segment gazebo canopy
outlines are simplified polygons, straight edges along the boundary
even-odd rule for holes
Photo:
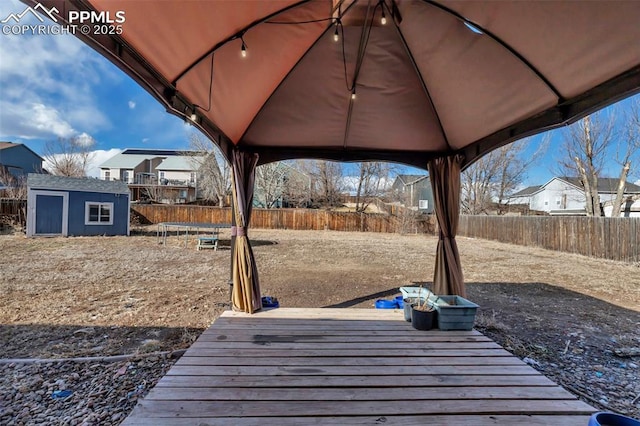
[[[58,9],[59,22],[68,22],[71,11],[107,12],[112,20],[124,11],[121,34],[76,34],[134,78],[172,113],[190,119],[230,157],[233,148],[260,154],[260,162],[297,158],[322,158],[340,160],[389,160],[426,168],[429,159],[462,153],[464,166],[502,144],[570,121],[640,90],[640,1],[548,1],[294,0],[131,1],[127,0],[40,0],[40,4]]]

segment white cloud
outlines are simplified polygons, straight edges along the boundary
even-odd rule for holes
[[[31,109],[31,113],[30,120],[28,124],[40,132],[46,133],[50,133],[58,137],[67,138],[73,135],[75,131],[68,122],[61,118],[59,113],[56,109],[40,104],[34,104]]]
[[[106,161],[112,157],[122,152],[122,149],[115,149],[103,150],[97,150],[93,151],[92,158],[88,168],[87,175],[91,177],[100,177],[100,170],[99,166]]]
[[[101,101],[95,88],[113,81],[118,81],[123,77],[97,54],[72,35],[0,35],[0,85],[3,89],[0,104],[0,137],[16,136],[28,139],[43,138],[68,137],[83,131],[94,133],[112,127],[109,118],[101,109]],[[24,4],[14,1],[1,1],[0,6],[0,17],[24,9]]]
[[[134,101],[130,100],[129,102],[128,100],[128,105],[130,109],[134,109],[136,107],[136,103]]]
[[[74,139],[75,144],[82,147],[90,147],[95,145],[96,141],[92,136],[84,132],[80,134]]]

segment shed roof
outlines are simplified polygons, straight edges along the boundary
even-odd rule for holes
[[[158,170],[169,171],[173,170],[178,171],[186,171],[197,170],[204,161],[204,157],[200,156],[193,156],[184,155],[180,156],[171,156],[164,159],[156,168]]]
[[[105,193],[122,194],[129,194],[129,190],[126,183],[119,181],[107,181],[94,178],[83,178],[60,176],[29,173],[27,180],[27,185],[28,189],[43,189],[76,191]]]

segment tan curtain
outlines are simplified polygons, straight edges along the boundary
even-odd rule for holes
[[[232,229],[232,237],[236,240],[232,247],[232,274],[233,286],[232,301],[234,310],[252,313],[262,308],[258,273],[252,249],[248,236],[248,230],[251,214],[254,188],[255,170],[258,159],[258,154],[242,152],[235,150],[233,154],[232,163],[233,172],[232,177],[232,185],[234,209],[234,225]]]
[[[448,295],[455,294],[466,297],[466,292],[460,258],[455,238],[459,221],[460,179],[461,165],[464,158],[460,155],[457,155],[431,160],[428,165],[429,174],[434,197],[436,214],[439,227],[439,237],[434,274],[434,286],[433,293],[441,295]]]

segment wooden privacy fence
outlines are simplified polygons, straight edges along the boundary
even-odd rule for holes
[[[0,223],[17,224],[25,225],[26,221],[26,200],[2,198],[0,198]]]
[[[493,216],[471,216],[461,215],[458,235],[463,236],[486,239],[527,246],[535,246],[553,250],[579,254],[594,257],[629,262],[640,262],[640,218],[622,218],[562,217],[515,217]]]
[[[309,209],[253,209],[250,227],[268,229],[321,230],[392,233],[399,232],[407,232],[408,227],[399,218],[383,214],[370,214]],[[142,223],[178,222],[201,223],[231,223],[231,208],[224,208],[204,206],[176,205],[141,205],[131,205],[135,215],[139,216]],[[433,223],[430,219],[415,222],[410,230],[416,232],[433,232]]]

